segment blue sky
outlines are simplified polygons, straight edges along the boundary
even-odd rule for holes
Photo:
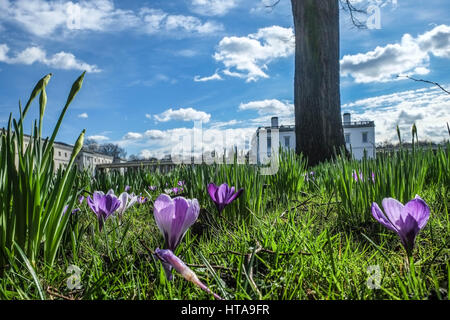
[[[19,99],[25,102],[37,80],[51,71],[53,76],[47,88],[48,100],[45,134],[50,134],[73,82],[83,70],[87,70],[83,88],[70,107],[57,139],[72,144],[84,127],[86,135],[100,142],[119,143],[130,154],[146,156],[170,153],[193,133],[194,121],[202,121],[204,148],[218,148],[235,144],[241,147],[258,126],[268,125],[271,116],[278,115],[282,124],[293,124],[294,37],[290,0],[282,0],[272,11],[264,7],[270,0],[184,0],[166,1],[96,0],[88,1],[0,0],[0,126],[5,126],[10,112],[17,116]],[[355,5],[365,9],[374,4],[380,9],[380,29],[357,30],[352,26],[347,13],[341,11],[341,96],[342,110],[351,112],[354,120],[374,120],[376,125],[376,141],[395,140],[397,123],[407,139],[412,124],[416,122],[420,138],[439,142],[448,137],[446,122],[450,122],[450,96],[431,85],[397,78],[397,74],[436,81],[450,89],[450,2],[443,0],[412,1],[402,0],[354,0]],[[39,108],[35,104],[26,121],[30,128]]]

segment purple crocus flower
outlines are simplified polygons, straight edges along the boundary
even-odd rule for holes
[[[156,186],[149,186],[150,191],[154,191],[158,188]]]
[[[184,279],[193,283],[206,292],[213,295],[217,300],[223,300],[222,298],[213,292],[205,285],[201,282],[193,271],[179,258],[169,249],[161,249],[157,248],[155,251],[156,256],[162,261],[164,267],[168,265],[173,268],[182,275]]]
[[[184,188],[182,187],[176,187],[171,189],[172,193],[176,194],[175,195],[183,192]]]
[[[353,170],[352,175],[352,176],[356,183],[358,180],[358,176],[356,170]]]
[[[164,237],[166,249],[167,248],[174,251],[184,236],[189,227],[197,220],[200,211],[200,207],[197,199],[186,199],[183,197],[176,197],[172,199],[168,194],[162,194],[155,200],[154,207],[154,215],[157,225]]]
[[[373,171],[371,174],[372,182],[375,183],[375,174]]]
[[[147,202],[148,200],[148,198],[140,195],[137,197],[137,201],[139,204],[143,204]]]
[[[420,230],[424,228],[430,216],[430,209],[424,200],[417,196],[405,205],[392,198],[383,198],[382,205],[386,214],[384,214],[376,202],[372,203],[372,214],[376,220],[389,229],[397,233],[401,240],[402,244],[406,250],[408,256],[410,256],[414,247],[415,239]]]
[[[80,210],[79,208],[74,208],[76,209],[73,209],[71,213],[74,214],[78,213]],[[68,205],[65,205],[63,209],[63,214],[64,216],[67,211],[68,207]]]
[[[84,202],[85,197],[82,195],[80,195],[78,199],[80,205],[81,203],[82,205],[83,200]]]
[[[182,187],[185,183],[185,181],[178,181],[178,186]]]
[[[241,195],[244,189],[239,189],[235,194],[235,188],[233,187],[230,188],[226,183],[221,184],[220,186],[216,186],[214,183],[210,183],[207,188],[209,194],[216,206],[219,213],[220,214],[225,207]]]
[[[359,176],[358,174],[355,169],[354,171],[353,169],[352,176],[355,181],[355,182],[362,181],[360,182],[364,181],[362,172],[360,170],[359,172]]]
[[[125,190],[123,191],[127,192],[132,188],[128,185],[126,187],[125,185]]]
[[[120,206],[121,202],[113,193],[109,193],[105,195],[101,192],[95,191],[92,199],[90,196],[87,198],[87,202],[92,211],[96,214],[99,222],[99,228],[101,232],[103,225],[104,221],[116,211]]]

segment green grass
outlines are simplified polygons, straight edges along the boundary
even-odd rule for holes
[[[142,184],[146,176],[153,175],[152,181],[163,184],[183,180],[187,183],[187,197],[198,197],[202,210],[199,219],[188,232],[176,252],[213,291],[229,299],[423,299],[432,296],[442,298],[440,288],[448,289],[450,227],[448,209],[449,190],[443,179],[434,179],[428,175],[439,170],[445,149],[435,153],[426,150],[418,154],[382,155],[376,160],[359,162],[341,160],[313,168],[317,180],[293,184],[282,175],[297,175],[299,179],[306,171],[303,160],[289,155],[290,165],[299,171],[280,170],[278,177],[258,175],[255,167],[244,165],[181,167],[165,176],[142,171],[128,173]],[[0,295],[2,299],[40,299],[43,290],[45,298],[104,299],[211,299],[213,298],[176,274],[173,283],[166,280],[160,264],[147,250],[163,246],[163,240],[153,218],[152,202],[131,208],[126,212],[121,223],[116,219],[108,220],[102,233],[98,232],[96,217],[84,203],[81,207],[81,212],[71,217],[55,264],[51,267],[40,260],[32,273],[25,261],[15,259],[0,282]],[[408,176],[403,170],[412,170],[407,161],[428,162],[423,178],[429,182],[410,187],[404,199],[412,199],[417,192],[431,207],[431,218],[417,239],[414,254],[414,277],[412,274],[403,249],[397,236],[377,223],[370,215],[371,201],[395,195],[397,185],[404,193],[406,188],[393,181],[394,186],[380,186],[370,180],[359,185],[352,180],[351,173],[354,167],[370,173],[371,168],[378,168],[376,179],[391,181],[389,175]],[[242,198],[225,209],[223,217],[219,217],[206,191],[208,181],[219,183],[223,181],[246,189]],[[77,265],[82,271],[80,276],[81,290],[69,290],[66,283],[69,276],[66,271],[70,265]],[[367,271],[370,266],[379,266],[381,273],[381,288],[373,290],[366,285],[370,275]],[[339,188],[341,184],[350,186],[347,191],[350,202]],[[153,201],[161,191],[157,190],[152,195]],[[105,185],[102,191],[107,191],[112,185]],[[402,161],[397,162],[395,156],[402,157]],[[351,174],[349,178],[341,173]]]
[[[78,172],[70,188],[58,185],[62,178],[74,172],[72,168],[60,172],[50,180],[55,192],[59,192],[58,206],[69,203],[69,212],[78,205],[76,198],[79,194],[113,189],[117,195],[129,184],[133,193],[150,196],[152,201],[129,208],[122,220],[108,219],[103,230],[99,233],[97,218],[84,202],[80,207],[80,212],[63,220],[49,204],[44,209],[54,213],[53,228],[63,234],[55,240],[48,228],[44,237],[30,239],[33,245],[30,252],[17,240],[30,238],[28,233],[12,235],[1,251],[3,263],[0,267],[0,299],[214,299],[176,273],[172,282],[167,281],[160,262],[148,251],[163,246],[163,239],[153,219],[153,202],[164,189],[176,186],[179,179],[187,182],[183,196],[198,199],[201,207],[199,218],[186,234],[175,253],[196,272],[200,280],[220,296],[231,299],[448,299],[450,266],[449,169],[449,144],[438,150],[415,148],[412,152],[404,150],[394,154],[381,154],[374,160],[353,161],[339,157],[335,160],[309,169],[303,157],[288,153],[280,153],[280,166],[276,175],[262,176],[257,166],[244,164],[180,166],[166,175],[143,168],[128,170],[124,175],[111,171],[92,177],[86,172]],[[408,261],[397,235],[380,225],[371,215],[371,204],[392,196],[405,204],[417,194],[421,195],[431,209],[430,219],[417,238],[412,262]],[[228,206],[219,217],[206,189],[209,182],[228,184],[245,190],[240,198]],[[2,204],[0,230],[9,230],[12,226],[4,222],[13,212],[36,212],[33,204],[21,209],[18,194]],[[3,156],[9,152],[4,142],[11,137],[3,135],[0,181],[0,190],[7,190],[7,171],[12,169]],[[374,267],[380,270],[379,289],[370,289],[367,283],[372,275],[367,271]],[[70,276],[78,278],[82,288],[70,290],[67,282]],[[81,269],[81,274],[68,274],[67,269],[74,265]],[[354,170],[362,173],[364,180],[355,181],[351,175]],[[36,167],[20,174],[30,179]],[[31,150],[23,161],[34,162]],[[54,248],[50,259],[45,253],[48,247]],[[48,191],[41,189],[33,193],[41,196]],[[149,185],[159,186],[156,191],[149,192]],[[305,174],[312,171],[314,175],[305,181]]]

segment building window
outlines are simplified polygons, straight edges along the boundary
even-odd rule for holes
[[[61,156],[61,151],[58,151],[58,155]]]
[[[368,132],[363,132],[362,135],[362,141],[363,143],[367,143],[368,141]]]
[[[67,158],[67,153],[65,153],[65,157]]]
[[[345,141],[346,143],[350,143],[350,134],[345,134]]]
[[[267,140],[267,148],[269,152],[271,149],[271,137],[268,137]]]
[[[285,136],[284,139],[286,149],[287,148],[291,147],[290,146],[290,138],[289,136]]]

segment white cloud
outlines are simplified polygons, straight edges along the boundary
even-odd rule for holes
[[[223,152],[224,148],[228,149],[234,146],[238,146],[238,150],[242,150],[250,147],[251,140],[255,137],[256,127],[247,127],[249,128],[221,129],[205,128],[201,131],[196,128],[177,128],[165,130],[149,130],[142,134],[142,138],[140,141],[130,140],[123,140],[116,143],[122,146],[130,146],[130,144],[141,149],[140,156],[145,158],[152,157],[160,158],[167,154],[178,155],[178,154],[191,155],[191,151],[194,155],[198,155],[204,152],[215,150],[220,153]]]
[[[102,71],[95,65],[90,65],[77,59],[73,54],[62,51],[51,56],[47,57],[46,51],[38,47],[29,47],[18,53],[14,57],[10,57],[8,53],[10,49],[6,44],[0,44],[0,62],[11,64],[23,64],[30,65],[36,62],[41,63],[50,67],[58,69],[71,70],[80,70],[94,73]]]
[[[243,123],[243,121],[239,121],[234,119],[233,120],[222,122],[222,121],[211,123],[210,128],[213,129],[220,129],[226,127],[228,127],[236,125]]]
[[[139,133],[131,132],[129,132],[122,138],[128,140],[133,140],[142,139],[143,137],[143,135]]]
[[[256,81],[261,78],[270,78],[263,70],[268,70],[268,64],[277,59],[287,57],[293,54],[295,50],[295,39],[292,28],[285,28],[278,26],[272,26],[265,28],[259,29],[257,33],[249,35],[245,37],[225,37],[219,42],[217,50],[213,56],[216,61],[222,62],[225,68],[223,73],[229,76],[245,78],[247,82]]]
[[[430,52],[434,55],[438,57],[445,58],[450,58],[450,26],[444,25],[440,25],[422,35],[419,36],[417,40],[421,49]]]
[[[393,44],[389,44],[383,47],[377,47],[373,50],[365,53],[361,53],[353,55],[346,55],[340,60],[341,68],[341,76],[352,76],[357,83],[382,82],[392,81],[398,79],[396,75],[423,75],[429,73],[430,54],[443,58],[450,58],[450,27],[445,25],[441,25],[415,38],[408,34],[403,35],[400,43]]]
[[[444,139],[448,139],[448,135],[446,123],[450,121],[450,96],[444,93],[438,87],[431,87],[416,90],[412,90],[368,98],[349,103],[342,106],[343,111],[350,111],[354,120],[371,120],[375,121],[375,125],[376,139],[377,143],[383,141],[398,142],[396,128],[398,123],[404,141],[411,141],[411,128],[414,122],[418,129],[418,136],[420,140],[428,140],[436,142],[440,142]]]
[[[198,75],[194,77],[194,81],[197,82],[203,82],[215,80],[223,80],[223,79],[216,71],[213,75],[209,76],[203,77],[198,76]]]
[[[83,118],[84,119],[88,118],[88,114],[86,113],[82,113],[78,115],[79,118]]]
[[[151,114],[145,114],[145,116],[147,119],[151,119],[152,118]]]
[[[154,140],[159,140],[164,139],[164,132],[160,130],[147,130],[144,134],[145,137]]]
[[[217,32],[222,30],[223,26],[212,21],[208,21],[204,23],[199,19],[195,17],[191,16],[177,15],[169,15],[166,19],[164,24],[164,28],[168,31],[174,31],[181,30],[193,33],[206,34]]]
[[[171,108],[164,112],[159,115],[155,115],[154,117],[157,121],[161,122],[165,122],[173,120],[184,121],[201,121],[205,123],[209,122],[211,115],[206,113],[202,111],[198,111],[192,108],[182,108],[175,110]]]
[[[191,0],[191,8],[193,12],[203,15],[212,16],[222,16],[229,12],[232,9],[237,6],[239,0]]]
[[[102,135],[91,135],[93,136],[88,136],[87,139],[90,139],[95,140],[99,142],[106,141],[110,139],[106,136]]]
[[[0,22],[5,21],[17,24],[32,34],[43,37],[48,37],[58,33],[71,33],[79,31],[112,32],[116,31],[131,30],[151,34],[162,32],[171,32],[179,36],[179,32],[205,34],[212,33],[223,29],[222,25],[212,21],[203,22],[194,16],[172,15],[161,10],[143,7],[135,11],[116,8],[112,0],[82,0],[76,3],[69,1],[20,0],[13,1],[0,0]]]
[[[294,112],[294,105],[290,103],[280,101],[276,99],[265,99],[267,100],[253,101],[246,103],[241,103],[239,106],[239,110],[255,110],[261,115],[268,115],[289,116],[293,116]]]

